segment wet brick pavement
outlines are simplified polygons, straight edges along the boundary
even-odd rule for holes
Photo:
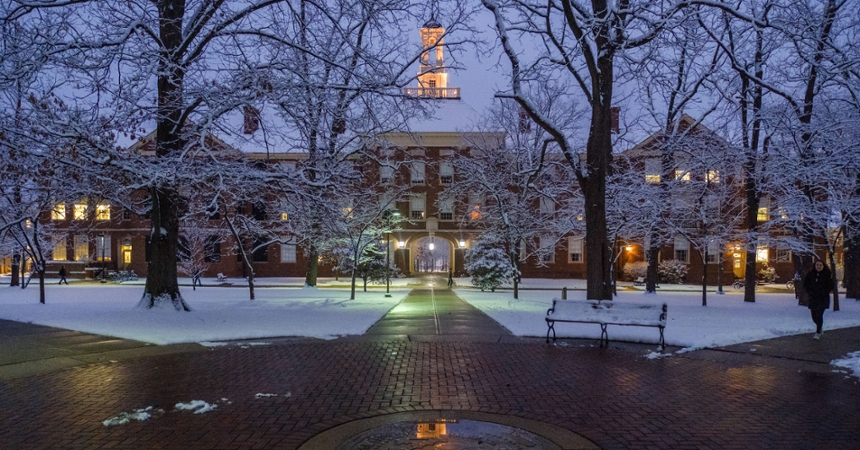
[[[644,357],[653,346],[615,343],[603,350],[592,340],[560,340],[560,345],[546,345],[541,338],[501,342],[412,339],[408,336],[339,339],[330,341],[303,339],[272,340],[267,346],[232,345],[202,350],[98,362],[25,377],[0,380],[0,450],[51,449],[295,449],[316,434],[351,421],[410,411],[471,411],[542,421],[578,434],[605,449],[860,449],[860,385],[857,378],[806,355],[830,351],[836,354],[859,350],[860,328],[828,331],[820,342],[794,337],[653,359]],[[153,418],[105,427],[102,421],[152,405]],[[213,411],[201,414],[175,410],[175,404],[200,399],[216,406]]]

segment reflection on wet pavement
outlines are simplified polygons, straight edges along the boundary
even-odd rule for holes
[[[467,449],[487,449],[510,450],[528,449],[533,450],[560,450],[560,447],[545,438],[521,429],[488,422],[439,418],[435,420],[418,422],[406,421],[382,426],[363,432],[344,441],[336,450],[391,450],[448,449],[452,450]]]

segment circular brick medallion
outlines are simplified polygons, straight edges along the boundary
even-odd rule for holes
[[[510,416],[460,411],[422,411],[385,415],[351,422],[335,427],[316,436],[301,446],[300,450],[325,448],[339,450],[373,449],[378,450],[410,450],[431,448],[462,449],[488,448],[510,450],[526,449],[535,450],[598,449],[593,443],[575,433],[541,422]]]

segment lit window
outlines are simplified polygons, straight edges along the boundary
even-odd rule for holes
[[[65,261],[67,258],[67,245],[66,238],[63,238],[54,246],[53,251],[52,259],[56,261]]]
[[[707,174],[707,181],[714,184],[719,184],[721,181],[720,176],[720,172],[717,170],[709,170]]]
[[[478,220],[482,218],[482,215],[480,211],[480,205],[474,205],[470,213],[470,219],[473,220]]]
[[[96,206],[96,220],[110,220],[110,204],[101,203]]]
[[[576,220],[578,221],[582,221],[584,217],[583,214],[579,214],[576,216]]]
[[[659,183],[661,180],[661,163],[659,159],[649,159],[645,161],[645,178],[646,182],[651,183]]]
[[[125,265],[131,264],[132,260],[132,245],[128,244],[121,245],[122,263]]]
[[[51,214],[52,220],[65,220],[66,218],[65,203],[58,203],[52,210]]]
[[[757,220],[760,222],[769,220],[769,212],[767,207],[761,207],[759,208],[758,209]]]
[[[289,219],[288,214],[289,213],[283,212],[281,214],[281,220],[283,221],[287,221]]]
[[[83,203],[78,203],[74,204],[73,209],[73,216],[75,220],[87,220],[87,204],[82,202]]]
[[[675,179],[684,182],[689,182],[690,180],[690,172],[685,170],[676,170],[675,173]]]
[[[75,261],[89,261],[89,245],[88,236],[84,235],[74,235]]]
[[[756,261],[763,262],[767,262],[769,258],[769,252],[767,247],[765,246],[758,246],[756,250]]]

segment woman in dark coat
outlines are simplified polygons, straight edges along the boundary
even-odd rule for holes
[[[810,309],[813,321],[816,326],[816,332],[812,339],[819,339],[823,333],[823,311],[830,308],[830,293],[833,288],[832,276],[830,271],[821,260],[816,260],[814,264],[814,270],[810,271],[804,278],[804,287],[809,296],[808,307]]]

